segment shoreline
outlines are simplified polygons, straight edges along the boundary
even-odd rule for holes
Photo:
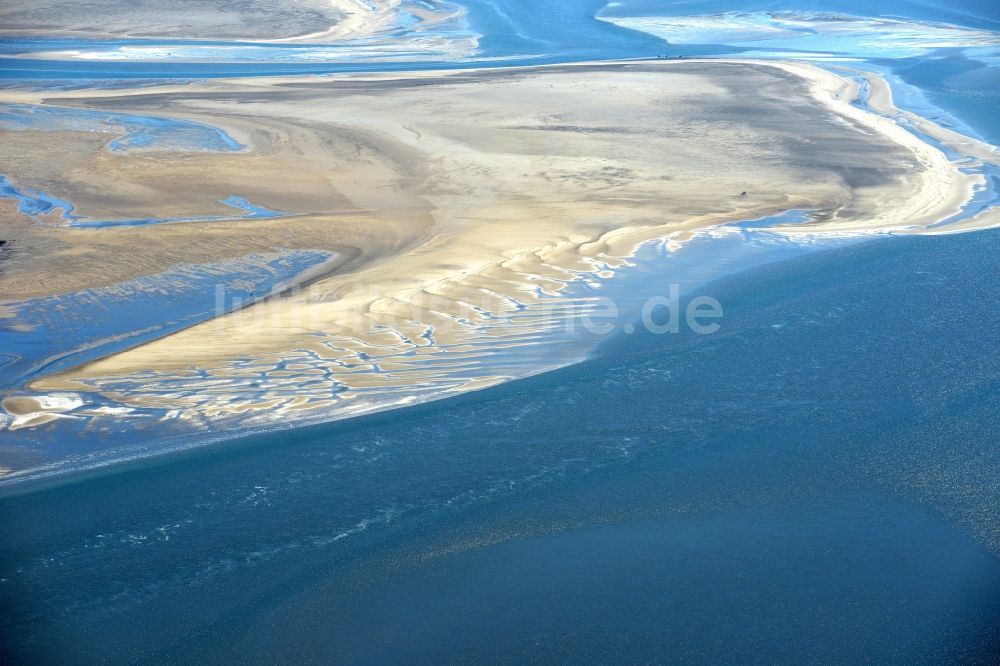
[[[303,26],[300,34],[273,35],[267,36],[259,29],[255,35],[243,35],[219,32],[213,35],[210,31],[225,26],[225,21],[212,27],[209,18],[222,19],[227,15],[193,17],[195,26],[184,35],[183,41],[210,43],[228,41],[238,44],[274,44],[333,45],[343,41],[376,37],[393,28],[404,13],[409,12],[427,25],[433,25],[462,16],[462,8],[441,0],[433,0],[418,8],[401,0],[322,0],[314,3],[315,8],[310,8],[308,2],[301,4],[303,16],[311,9],[329,12],[330,25],[320,31]],[[149,40],[179,39],[166,32],[144,32],[121,25],[118,31],[108,28],[115,25],[113,18],[98,29],[84,27],[59,29],[47,26],[0,28],[0,35],[13,39],[48,37],[74,37],[96,41],[131,40]],[[455,7],[443,16],[437,15],[436,8],[443,8]],[[208,34],[190,34],[199,27]],[[204,25],[197,26],[199,17]],[[69,19],[63,17],[62,22],[69,23]],[[7,11],[13,11],[14,5]]]
[[[915,215],[919,221],[929,225],[960,210],[962,201],[970,197],[976,184],[974,176],[960,173],[943,154],[890,120],[864,111],[850,105],[856,94],[856,85],[827,71],[798,63],[734,60],[692,60],[682,61],[636,61],[605,63],[577,63],[547,67],[512,68],[502,72],[421,72],[415,78],[392,74],[326,77],[288,77],[278,80],[230,80],[185,86],[169,86],[165,89],[189,94],[194,90],[229,84],[237,89],[265,91],[290,83],[308,86],[335,86],[346,83],[372,82],[376,85],[405,78],[441,81],[448,86],[450,77],[488,83],[508,75],[527,77],[568,71],[575,72],[590,70],[591,74],[615,67],[625,72],[636,67],[684,68],[742,66],[758,72],[760,67],[776,69],[808,81],[811,96],[839,116],[854,121],[912,153],[922,166],[923,182],[913,188],[922,195],[928,182],[936,183],[938,187],[922,200],[912,197],[906,199],[908,208],[886,212],[884,202],[876,196],[871,209],[879,212],[873,221],[831,220],[775,227],[769,231],[794,236],[813,235],[820,238],[865,233],[912,231],[913,219],[907,224],[899,219],[904,215]],[[506,253],[500,262],[474,266],[456,281],[445,273],[431,279],[431,283],[440,285],[423,297],[415,290],[407,298],[414,304],[438,296],[461,301],[470,286],[489,289],[501,297],[519,299],[522,306],[529,307],[543,301],[524,292],[524,276],[544,291],[559,294],[569,284],[575,283],[588,273],[613,273],[626,268],[637,248],[653,239],[669,238],[671,243],[681,245],[699,230],[717,228],[721,225],[776,214],[795,208],[816,209],[792,198],[765,204],[760,202],[734,212],[688,217],[684,221],[620,226],[589,237],[569,238],[550,246],[528,248]],[[92,379],[120,374],[131,365],[150,367],[149,362],[177,356],[177,350],[203,344],[205,339],[189,329],[183,334],[175,334],[144,345],[129,352],[88,364],[78,369],[39,380],[32,387],[46,391],[93,390]],[[397,383],[378,375],[365,376],[367,361],[363,361],[357,370],[342,370],[337,380],[348,380],[347,393],[376,395],[388,386],[411,387],[406,394],[411,398],[401,406],[422,400],[411,381],[404,381],[406,364],[386,361],[385,366],[397,365]],[[464,377],[457,388],[462,391],[543,372],[558,366],[528,368],[516,364],[496,377]],[[441,218],[442,211],[453,211],[445,201],[433,201],[435,220],[433,235],[407,252],[425,254],[431,249],[448,245],[441,231],[448,228],[447,217]],[[440,334],[441,322],[437,321],[431,328],[435,333],[430,345],[417,344],[415,349],[467,345],[469,341]],[[282,299],[274,313],[280,319],[282,312],[293,313],[296,307],[316,308],[308,303],[330,290],[320,284],[301,305]],[[341,407],[335,414],[328,411],[315,417],[322,422],[391,407],[391,402],[357,412]],[[381,258],[368,268],[360,268],[344,277],[362,279],[365,274],[402,260],[397,258]],[[141,101],[143,96],[168,94],[153,86],[122,95],[120,91],[110,91],[112,96]],[[388,301],[375,309],[365,306],[366,317],[396,316],[398,306]],[[144,406],[128,393],[104,389],[102,393],[132,406]],[[207,413],[220,417],[227,412],[238,417],[246,411],[217,403]],[[347,345],[345,358],[358,356],[364,348],[370,351],[360,357],[370,356],[372,347],[367,343]],[[422,330],[419,324],[398,329],[402,339],[415,340]],[[86,97],[85,90],[65,95],[45,95],[48,99]],[[442,312],[450,317],[461,316],[465,308],[450,307]],[[389,351],[395,343],[384,337],[375,347]],[[344,391],[339,391],[337,401],[315,406],[322,411],[342,400]],[[259,400],[249,408],[258,410],[271,402]],[[214,123],[228,133],[232,129],[216,118]],[[417,379],[431,377],[422,370],[415,370]],[[355,327],[350,334],[357,339],[362,329]],[[188,115],[204,123],[207,116]],[[466,354],[465,358],[475,364],[475,355]],[[518,311],[502,305],[501,311],[514,312]],[[452,395],[455,389],[446,389],[442,395]],[[121,366],[122,356],[133,359]],[[300,417],[303,423],[310,420],[304,412]],[[352,295],[341,291],[339,299]],[[256,428],[252,421],[247,421],[247,427]],[[424,399],[442,397],[436,393]],[[239,131],[232,133],[243,141]],[[382,299],[390,291],[378,294]],[[233,349],[242,349],[237,341]],[[147,407],[158,404],[154,399]],[[363,302],[355,300],[355,307]]]
[[[8,497],[67,482],[71,482],[106,473],[121,466],[140,466],[153,459],[192,453],[205,446],[236,445],[244,439],[278,435],[295,431],[307,431],[356,419],[377,418],[387,413],[411,408],[426,407],[442,400],[467,398],[480,389],[492,389],[566,369],[600,356],[600,350],[606,346],[613,347],[632,337],[626,331],[617,328],[610,335],[600,338],[600,343],[587,354],[556,365],[541,367],[509,380],[489,383],[466,390],[387,404],[380,404],[350,412],[327,415],[313,415],[283,423],[275,421],[230,429],[203,430],[197,429],[177,434],[165,434],[154,439],[132,438],[124,446],[90,452],[76,457],[60,458],[36,467],[9,470],[5,475],[0,475],[0,497]],[[711,279],[684,281],[686,290],[682,298],[682,303],[717,282],[726,282],[737,276],[767,269],[778,263],[885,239],[881,236],[853,236],[836,242],[833,237],[826,238],[823,247],[807,243],[773,259],[724,270]],[[91,397],[71,389],[57,394],[64,400]],[[657,245],[672,246],[672,241],[649,241],[639,248],[652,251]],[[682,257],[684,247],[690,247],[697,238],[693,236],[679,243]],[[117,409],[115,401],[102,401],[97,409]],[[32,400],[43,399],[49,394],[21,393]],[[714,245],[710,227],[702,241]],[[634,323],[631,319],[624,318],[622,323]],[[734,230],[738,228],[738,223],[730,226]]]
[[[773,572],[804,561],[836,602],[871,611],[843,633],[886,619],[886,607],[899,612],[854,652],[884,648],[893,627],[911,626],[918,641],[928,636],[908,600],[963,632],[968,611],[992,607],[992,589],[956,596],[952,589],[970,590],[968,558],[955,558],[957,548],[994,563],[997,546],[991,441],[975,424],[991,424],[994,329],[968,336],[997,300],[996,284],[971,292],[972,303],[957,302],[950,295],[997,265],[996,233],[940,240],[908,238],[871,243],[857,251],[770,269],[750,280],[736,278],[729,285],[739,328],[692,348],[660,349],[658,340],[636,341],[590,364],[443,403],[336,425],[238,441],[29,485],[0,487],[20,559],[6,588],[11,607],[27,609],[6,619],[24,654],[62,655],[78,655],[90,645],[95,659],[118,655],[158,655],[196,635],[205,639],[184,654],[229,657],[255,631],[261,645],[290,634],[294,654],[274,651],[274,660],[301,657],[300,643],[319,661],[344,658],[343,641],[331,638],[320,646],[297,638],[323,636],[339,591],[357,589],[379,609],[397,608],[378,592],[415,579],[432,592],[455,571],[480,571],[468,563],[505,567],[494,580],[507,590],[506,570],[523,564],[495,549],[538,543],[548,533],[573,536],[584,522],[626,528],[642,516],[668,514],[688,527],[692,546],[679,557],[695,576],[745,572],[745,549],[724,538],[710,562],[704,557],[706,525],[728,535],[733,521],[775,548],[777,567],[757,567],[760,598],[775,612],[747,633],[750,654],[760,656],[753,639],[788,618],[787,598],[774,593]],[[905,595],[873,607],[871,589],[894,560],[912,561],[914,543],[923,544]],[[940,571],[943,556],[956,576],[933,587],[956,613],[927,598],[927,571]],[[882,535],[900,525],[899,505],[950,529],[941,533],[905,520],[899,540]],[[879,557],[868,576],[837,565],[845,550]],[[164,607],[208,610],[163,635]],[[820,613],[800,635],[809,654],[820,654],[809,639],[829,630],[829,613]],[[833,570],[847,575],[829,582],[826,562],[816,563],[816,529],[826,536]],[[672,578],[696,605],[706,594],[684,572]],[[935,372],[977,358],[991,361],[972,375]],[[255,597],[276,602],[233,615],[226,599],[245,609],[248,584]],[[94,574],[110,570],[127,572],[119,586],[93,585]],[[815,507],[832,505],[863,510],[818,521]],[[747,616],[724,605],[716,617],[744,630]],[[663,558],[643,545],[652,577],[664,571]],[[887,403],[913,405],[897,419],[881,419]],[[745,506],[758,507],[774,520],[747,524]],[[66,610],[39,629],[36,608]],[[808,314],[844,308],[844,317],[808,322]],[[621,572],[611,552],[594,571]],[[784,506],[801,516],[808,531],[804,541]],[[372,576],[388,571],[394,579],[371,591]],[[634,607],[629,589],[607,606]],[[950,647],[973,643],[932,641],[947,660]],[[942,405],[974,408],[941,419]],[[792,556],[777,532],[803,544]],[[402,661],[414,655],[405,636],[398,643]],[[223,635],[199,629],[221,625],[237,628]],[[549,607],[538,610],[546,641]],[[645,636],[661,636],[663,623],[653,622]],[[638,636],[628,624],[611,638]],[[192,605],[192,579],[205,593]],[[286,635],[293,621],[317,621]],[[367,635],[355,654],[371,656]],[[800,590],[802,576],[792,575],[789,592]],[[723,600],[730,598],[728,580],[717,587]],[[821,655],[842,655],[842,640]],[[861,524],[855,540],[840,528]],[[662,595],[645,595],[653,606],[662,606]],[[773,644],[777,657],[788,653],[781,641]],[[815,588],[802,603],[816,608]],[[926,534],[936,534],[937,547],[927,548]],[[351,608],[342,617],[372,617]],[[480,581],[472,581],[472,593],[482,597]],[[942,435],[962,444],[942,447]],[[882,519],[856,521],[881,510]],[[469,604],[450,604],[464,616]],[[94,641],[96,625],[108,631]]]

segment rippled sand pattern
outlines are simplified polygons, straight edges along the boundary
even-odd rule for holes
[[[170,154],[80,156],[87,184],[101,184],[102,196],[91,196],[76,175],[59,170],[54,182],[84,210],[100,212],[108,190],[122,190],[124,206],[174,209],[253,190],[257,204],[289,214],[273,230],[301,219],[320,219],[326,243],[353,249],[356,259],[302,289],[33,384],[37,391],[94,391],[130,406],[178,412],[192,422],[248,426],[336,418],[481,387],[580,360],[602,339],[581,325],[587,316],[601,314],[604,304],[576,287],[613,279],[643,242],[668,238],[674,247],[713,225],[800,209],[810,221],[787,226],[788,234],[846,234],[923,229],[956,214],[984,181],[892,121],[854,106],[859,83],[809,67],[731,62],[584,65],[487,72],[222,81],[97,93],[77,90],[49,103],[175,116],[220,127],[248,148],[233,155],[198,154],[198,172]],[[190,187],[196,198],[182,201],[130,193],[130,181],[150,178]],[[194,183],[201,173],[212,173],[212,183]]]

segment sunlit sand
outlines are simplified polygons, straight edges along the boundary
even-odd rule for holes
[[[194,420],[252,414],[267,422],[290,410],[325,419],[374,408],[405,395],[433,397],[523,376],[582,358],[597,340],[581,336],[545,363],[519,353],[541,344],[542,336],[589,306],[559,303],[565,288],[588,276],[612,277],[643,242],[663,237],[681,244],[696,229],[798,209],[810,211],[812,221],[786,226],[787,234],[921,232],[959,212],[983,177],[962,172],[944,154],[893,122],[891,95],[873,78],[872,112],[853,106],[858,83],[804,64],[691,61],[595,64],[492,71],[226,80],[109,91],[78,90],[57,95],[12,90],[9,100],[171,116],[219,127],[247,147],[235,153],[101,150],[92,132],[15,132],[17,140],[35,142],[39,157],[22,179],[75,201],[78,214],[100,219],[217,213],[222,199],[235,195],[288,215],[279,219],[88,230],[21,220],[23,239],[46,249],[59,277],[57,287],[66,291],[110,283],[175,264],[180,249],[203,260],[237,256],[263,247],[333,249],[345,258],[297,291],[33,383],[38,391],[98,391],[127,405],[175,408]],[[0,280],[0,293],[36,284],[28,261]],[[956,151],[968,146],[971,159],[995,159],[988,146],[940,131]],[[0,149],[0,170],[10,172],[19,152]]]

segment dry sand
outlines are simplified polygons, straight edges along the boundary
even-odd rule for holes
[[[429,25],[453,17],[459,9],[444,2],[433,2],[436,11],[431,11],[417,3],[400,0],[301,0],[291,3],[280,0],[238,0],[222,3],[209,3],[202,0],[172,0],[166,3],[153,0],[113,0],[97,3],[84,0],[6,0],[0,7],[0,34],[10,35],[69,36],[106,39],[126,38],[204,40],[244,40],[258,42],[290,42],[311,43],[376,37],[395,28],[402,12],[413,14]]]
[[[480,365],[483,355],[535,345],[551,320],[518,310],[584,274],[612,274],[640,243],[730,221],[758,217],[794,208],[816,211],[817,222],[788,230],[837,233],[892,229],[921,230],[957,212],[979,181],[891,121],[851,106],[856,84],[809,65],[687,61],[595,64],[470,72],[227,80],[121,91],[80,91],[50,96],[46,103],[182,117],[220,126],[250,148],[241,154],[112,153],[94,148],[88,136],[68,137],[23,182],[78,203],[79,212],[100,217],[204,213],[231,194],[301,216],[277,221],[162,226],[111,232],[44,228],[18,222],[27,256],[62,262],[63,289],[69,290],[176,263],[178,247],[210,231],[213,240],[202,252],[239,253],[256,244],[353,248],[352,263],[302,290],[34,383],[36,390],[96,390],[129,404],[168,406],[208,420],[239,413],[283,420],[293,410],[343,416],[367,409],[350,399],[382,392],[405,404],[442,389],[465,390],[537,371],[539,367]],[[11,293],[33,270],[28,260],[0,278],[0,293]],[[0,171],[20,175],[17,155],[0,148]],[[141,269],[120,255],[130,247],[143,257]],[[29,92],[12,92],[9,98],[37,102]],[[79,253],[88,253],[88,265],[72,263]],[[278,367],[291,359],[297,370]]]

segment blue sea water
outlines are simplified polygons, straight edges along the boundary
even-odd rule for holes
[[[995,483],[999,462],[998,282],[980,279],[999,270],[1000,234],[989,232],[940,238],[889,239],[779,264],[717,284],[714,292],[727,307],[726,327],[716,336],[624,335],[590,362],[455,399],[336,424],[263,436],[113,468],[0,499],[3,626],[7,652],[23,663],[316,661],[358,663],[520,660],[605,662],[682,661],[989,663],[999,647],[995,630],[1000,618],[1000,510]]]
[[[337,423],[258,436],[25,485],[0,487],[0,632],[3,654],[10,663],[372,663],[535,662],[995,663],[1000,652],[1000,360],[1000,232],[992,231],[943,237],[885,238],[753,268],[713,283],[709,290],[726,308],[723,329],[713,336],[620,334],[585,363],[441,402]],[[484,51],[518,62],[637,56],[665,49],[654,37],[594,20],[604,2],[469,2],[469,19],[484,35]],[[949,49],[905,58],[874,58],[864,63],[897,77],[902,103],[998,143],[996,64]],[[320,71],[283,64],[94,63],[8,63],[4,77],[198,76],[205,73]],[[877,8],[886,15],[997,31],[994,3],[889,2]],[[868,15],[871,3],[629,3],[634,13],[691,15],[735,10],[821,9]],[[734,54],[746,47],[694,44],[674,52]]]

